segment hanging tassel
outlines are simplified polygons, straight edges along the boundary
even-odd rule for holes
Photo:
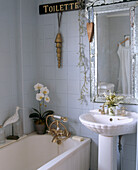
[[[60,27],[61,21],[62,13],[61,13],[60,17],[58,12],[58,14],[58,33],[55,40],[57,51],[56,49],[57,54],[58,66],[59,69],[61,67],[61,63],[62,49],[62,37],[60,31]]]
[[[62,45],[62,37],[60,33],[58,33],[55,40],[57,51],[56,49],[57,54],[58,66],[59,69],[61,65],[61,59]]]

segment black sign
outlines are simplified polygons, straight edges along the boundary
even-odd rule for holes
[[[39,13],[40,15],[45,14],[47,14],[59,12],[71,11],[80,9],[79,2],[75,1],[68,1],[64,2],[56,3],[48,4],[40,5],[39,8]]]

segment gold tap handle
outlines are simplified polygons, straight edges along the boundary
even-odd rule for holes
[[[48,120],[49,119],[47,118],[52,117],[53,120],[57,120],[54,118],[54,115],[48,115],[46,118],[46,124],[49,129]],[[63,122],[67,122],[68,121],[67,117],[62,117],[60,118]]]
[[[53,120],[55,120],[53,117],[53,115],[48,115],[46,118],[46,124],[49,130],[48,119],[50,117],[52,117]]]
[[[100,106],[104,112],[104,104],[101,106]]]
[[[61,117],[61,119],[63,122],[67,122],[68,121],[67,117]]]
[[[70,131],[69,133],[66,127],[65,126],[61,121],[66,122],[67,120],[67,118],[66,117],[56,116],[56,114],[54,118],[54,115],[48,115],[46,118],[46,124],[48,128],[48,133],[52,135],[53,136],[55,137],[53,138],[52,142],[56,142],[57,144],[61,144],[62,142],[63,141],[70,137],[71,135]],[[48,118],[51,117],[52,117],[53,121],[49,124],[51,125],[48,125]],[[58,120],[59,119],[61,120]]]

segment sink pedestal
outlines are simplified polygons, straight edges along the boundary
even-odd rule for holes
[[[117,170],[117,139],[116,135],[115,137],[108,137],[100,135],[99,136],[99,142],[98,157],[98,170]]]
[[[118,135],[122,135],[136,133],[137,122],[138,118],[138,114],[134,112],[126,112],[127,114],[127,116],[117,116],[103,115],[97,110],[91,110],[91,111],[85,114],[80,115],[79,120],[80,118],[81,123],[87,127],[89,129],[99,134],[99,142],[98,161],[98,170],[117,170],[117,137]]]

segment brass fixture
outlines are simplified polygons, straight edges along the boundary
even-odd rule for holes
[[[126,108],[125,107],[121,107],[121,116],[126,116]]]
[[[58,66],[59,69],[61,66],[61,62],[62,48],[62,37],[60,31],[61,20],[62,16],[62,11],[60,16],[58,12],[58,16],[57,14],[58,18],[58,33],[55,40],[57,51],[56,49],[57,54]]]
[[[61,55],[62,49],[61,51],[62,47],[62,38],[61,33],[58,33],[55,40],[57,51],[56,49],[57,54],[58,66],[59,69],[61,65]]]
[[[61,121],[66,122],[67,122],[67,118],[65,117],[63,117],[55,115],[48,115],[46,119],[46,124],[48,128],[47,132],[49,132],[47,133],[53,136],[52,142],[57,143],[58,145],[62,143],[62,141],[67,140],[65,139],[69,138],[71,135],[70,131],[69,133],[66,127],[65,126]],[[48,124],[48,118],[52,117],[50,118],[52,118],[52,124],[51,122],[49,126]]]
[[[100,105],[101,109],[99,109],[99,112],[101,112],[101,114],[105,114],[104,103],[101,107]]]

